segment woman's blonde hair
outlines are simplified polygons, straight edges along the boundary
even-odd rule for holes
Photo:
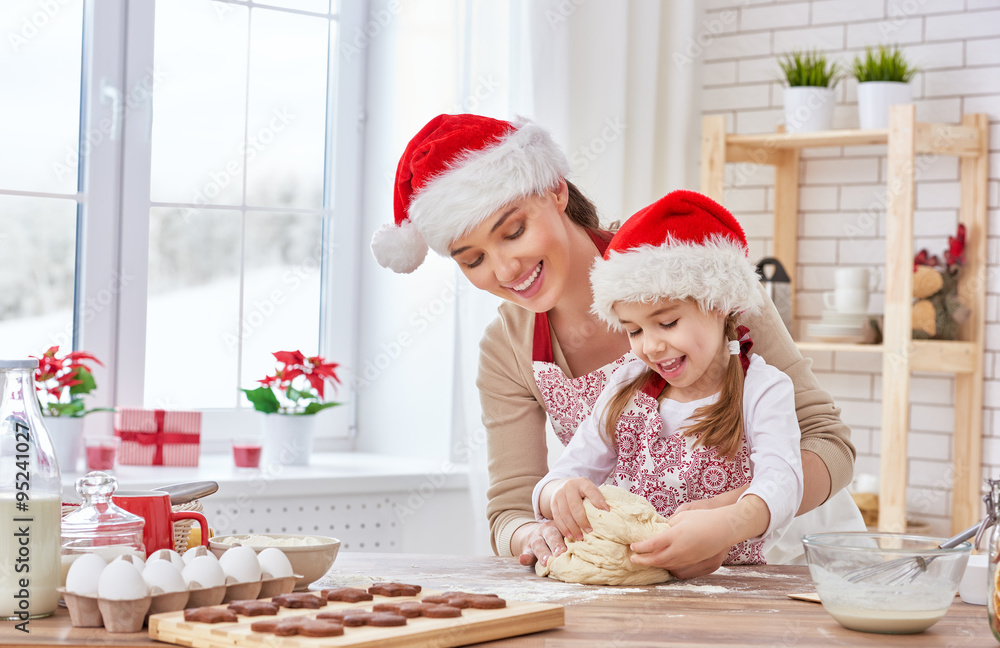
[[[743,393],[745,377],[739,353],[729,356],[726,375],[718,398],[714,403],[697,409],[692,416],[692,423],[683,429],[684,436],[696,436],[696,446],[717,447],[717,455],[727,460],[734,459],[743,444]],[[642,374],[622,385],[609,401],[604,411],[602,431],[602,438],[612,446],[616,445],[616,429],[617,423],[634,396],[655,378],[655,372],[648,368]],[[725,340],[737,340],[736,316],[731,314],[725,319]],[[658,402],[665,396],[668,390],[664,391],[656,397]]]

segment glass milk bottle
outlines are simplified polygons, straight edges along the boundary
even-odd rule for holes
[[[30,631],[29,619],[50,615],[56,608],[59,600],[61,500],[61,481],[54,448],[44,426],[35,391],[34,374],[39,362],[34,359],[0,361],[0,618],[16,621],[13,628],[26,633]]]

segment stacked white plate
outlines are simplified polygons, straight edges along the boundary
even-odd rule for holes
[[[844,313],[825,309],[821,321],[808,324],[808,334],[819,341],[831,343],[858,343],[864,340],[864,325],[871,316],[866,313]]]

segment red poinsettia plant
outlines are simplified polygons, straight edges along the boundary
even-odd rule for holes
[[[275,374],[258,380],[261,386],[254,389],[242,389],[256,410],[267,413],[273,413],[297,415],[311,415],[342,403],[325,400],[327,382],[335,389],[340,380],[336,374],[337,363],[329,363],[321,356],[306,357],[301,351],[281,351],[273,353],[277,363]]]
[[[75,351],[59,356],[59,345],[49,348],[42,356],[38,357],[39,365],[35,372],[36,390],[43,415],[47,416],[80,417],[96,411],[108,411],[109,407],[86,409],[83,397],[96,389],[96,384],[91,367],[88,363],[104,366],[94,355],[84,351]]]

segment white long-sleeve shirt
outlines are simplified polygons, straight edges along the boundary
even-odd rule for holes
[[[753,355],[745,378],[743,402],[744,433],[750,450],[752,477],[750,485],[741,498],[752,494],[761,498],[769,508],[770,520],[767,530],[760,538],[767,546],[776,533],[791,522],[800,504],[803,493],[803,479],[800,449],[801,436],[795,409],[793,384],[786,374],[766,364],[759,356]],[[618,456],[618,448],[607,445],[600,433],[604,411],[609,400],[618,390],[621,385],[642,373],[647,367],[641,360],[635,360],[616,371],[595,404],[591,414],[581,425],[561,456],[548,473],[534,488],[532,500],[536,517],[543,519],[539,511],[539,495],[545,484],[556,479],[585,476],[597,485],[603,484],[614,470]],[[685,403],[666,398],[659,402],[659,414],[662,420],[661,437],[670,436],[686,425],[694,411],[716,399],[717,394],[709,398]],[[684,437],[688,445],[695,440],[691,437]]]

